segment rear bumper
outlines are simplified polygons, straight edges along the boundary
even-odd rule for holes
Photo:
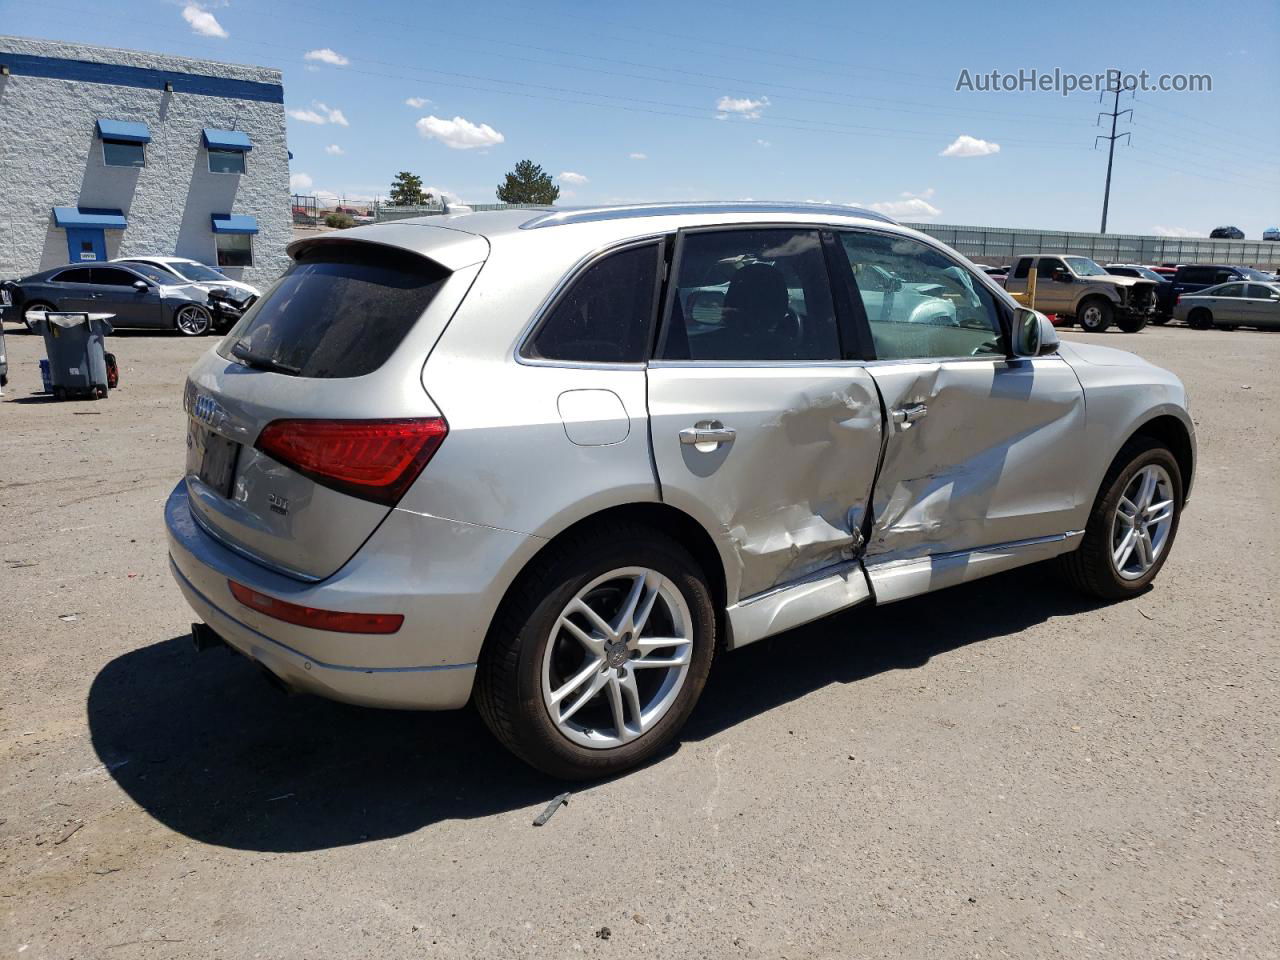
[[[165,506],[171,571],[192,610],[233,648],[261,664],[293,689],[360,705],[412,709],[454,709],[467,703],[487,625],[510,580],[541,543],[540,538],[396,510],[343,569],[321,583],[305,583],[271,570],[225,547],[196,523],[190,509],[185,482],[178,483]],[[335,610],[402,613],[406,621],[393,635],[346,634],[302,627],[276,620],[240,604],[230,593],[228,579],[292,603]]]

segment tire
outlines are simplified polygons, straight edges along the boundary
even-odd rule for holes
[[[1228,323],[1217,323],[1214,325],[1219,331],[1229,332],[1233,332],[1238,328],[1238,324]]]
[[[186,304],[176,311],[174,317],[174,329],[181,335],[193,337],[206,335],[212,327],[212,316],[207,309],[197,304]]]
[[[1144,329],[1148,323],[1148,319],[1146,315],[1139,317],[1134,317],[1130,316],[1117,319],[1116,324],[1121,331],[1125,333],[1137,333]]]
[[[1060,559],[1068,580],[1082,593],[1105,600],[1125,599],[1143,592],[1160,571],[1174,544],[1179,524],[1183,498],[1183,482],[1177,462],[1170,450],[1153,438],[1139,436],[1130,440],[1118,454],[1104,479],[1090,515],[1080,546]],[[1131,512],[1128,507],[1122,508],[1122,499],[1136,505],[1148,532],[1147,553],[1152,562],[1143,569],[1144,560],[1140,537],[1120,565],[1116,560],[1117,539],[1122,550],[1126,542],[1126,518]],[[1149,468],[1157,481],[1147,503],[1131,499],[1135,492],[1141,498],[1142,480]],[[1159,507],[1166,496],[1169,501],[1167,524],[1148,517],[1162,517],[1163,511],[1154,514],[1144,509],[1147,505]]]
[[[645,527],[627,522],[596,526],[550,548],[510,592],[495,618],[478,665],[475,701],[482,718],[501,743],[529,765],[558,778],[589,779],[609,776],[643,763],[670,742],[688,718],[705,685],[716,646],[716,610],[704,573],[683,546]],[[643,600],[654,594],[650,613],[636,637],[623,629],[614,641],[599,640],[608,635],[569,606],[580,598],[599,613],[612,629],[623,624],[628,592],[643,573]],[[682,636],[686,643],[641,651],[634,646],[669,633]],[[687,660],[687,665],[642,670],[632,664]],[[592,647],[580,638],[584,627],[591,632]],[[563,625],[572,613],[578,633]],[[615,703],[624,711],[621,724],[616,723]],[[636,699],[624,699],[629,685]]]
[[[1211,328],[1212,324],[1212,314],[1208,309],[1200,307],[1193,310],[1189,313],[1187,320],[1188,325],[1193,329],[1198,330],[1206,330]]]
[[[29,312],[38,311],[52,311],[56,310],[55,306],[49,303],[42,301],[35,301],[23,305],[22,310],[22,318],[28,333],[33,333],[30,323],[27,316]]]
[[[1114,314],[1113,305],[1103,297],[1090,297],[1081,304],[1076,314],[1076,320],[1084,332],[1103,333],[1111,326]]]

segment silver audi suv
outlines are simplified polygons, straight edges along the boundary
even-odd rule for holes
[[[672,739],[695,707],[715,656],[857,604],[884,604],[1057,556],[1071,581],[1100,598],[1123,599],[1146,589],[1169,555],[1194,474],[1195,442],[1184,386],[1171,374],[1118,349],[1058,342],[1052,328],[946,246],[874,213],[844,206],[736,203],[453,214],[354,229],[294,242],[292,267],[193,368],[184,395],[189,421],[186,473],[165,506],[173,575],[202,622],[192,628],[198,648],[224,643],[254,660],[284,686],[364,705],[432,710],[475,704],[498,739],[530,764],[564,778],[603,776],[644,761]]]

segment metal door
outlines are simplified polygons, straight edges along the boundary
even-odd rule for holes
[[[105,262],[107,259],[104,230],[100,228],[68,227],[66,231],[67,237],[69,262],[75,263],[84,262]]]

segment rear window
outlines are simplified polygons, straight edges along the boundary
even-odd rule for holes
[[[406,252],[370,244],[344,244],[305,249],[290,270],[250,309],[218,348],[221,356],[308,378],[355,378],[377,370],[400,344],[447,279],[449,272],[431,261]]]

